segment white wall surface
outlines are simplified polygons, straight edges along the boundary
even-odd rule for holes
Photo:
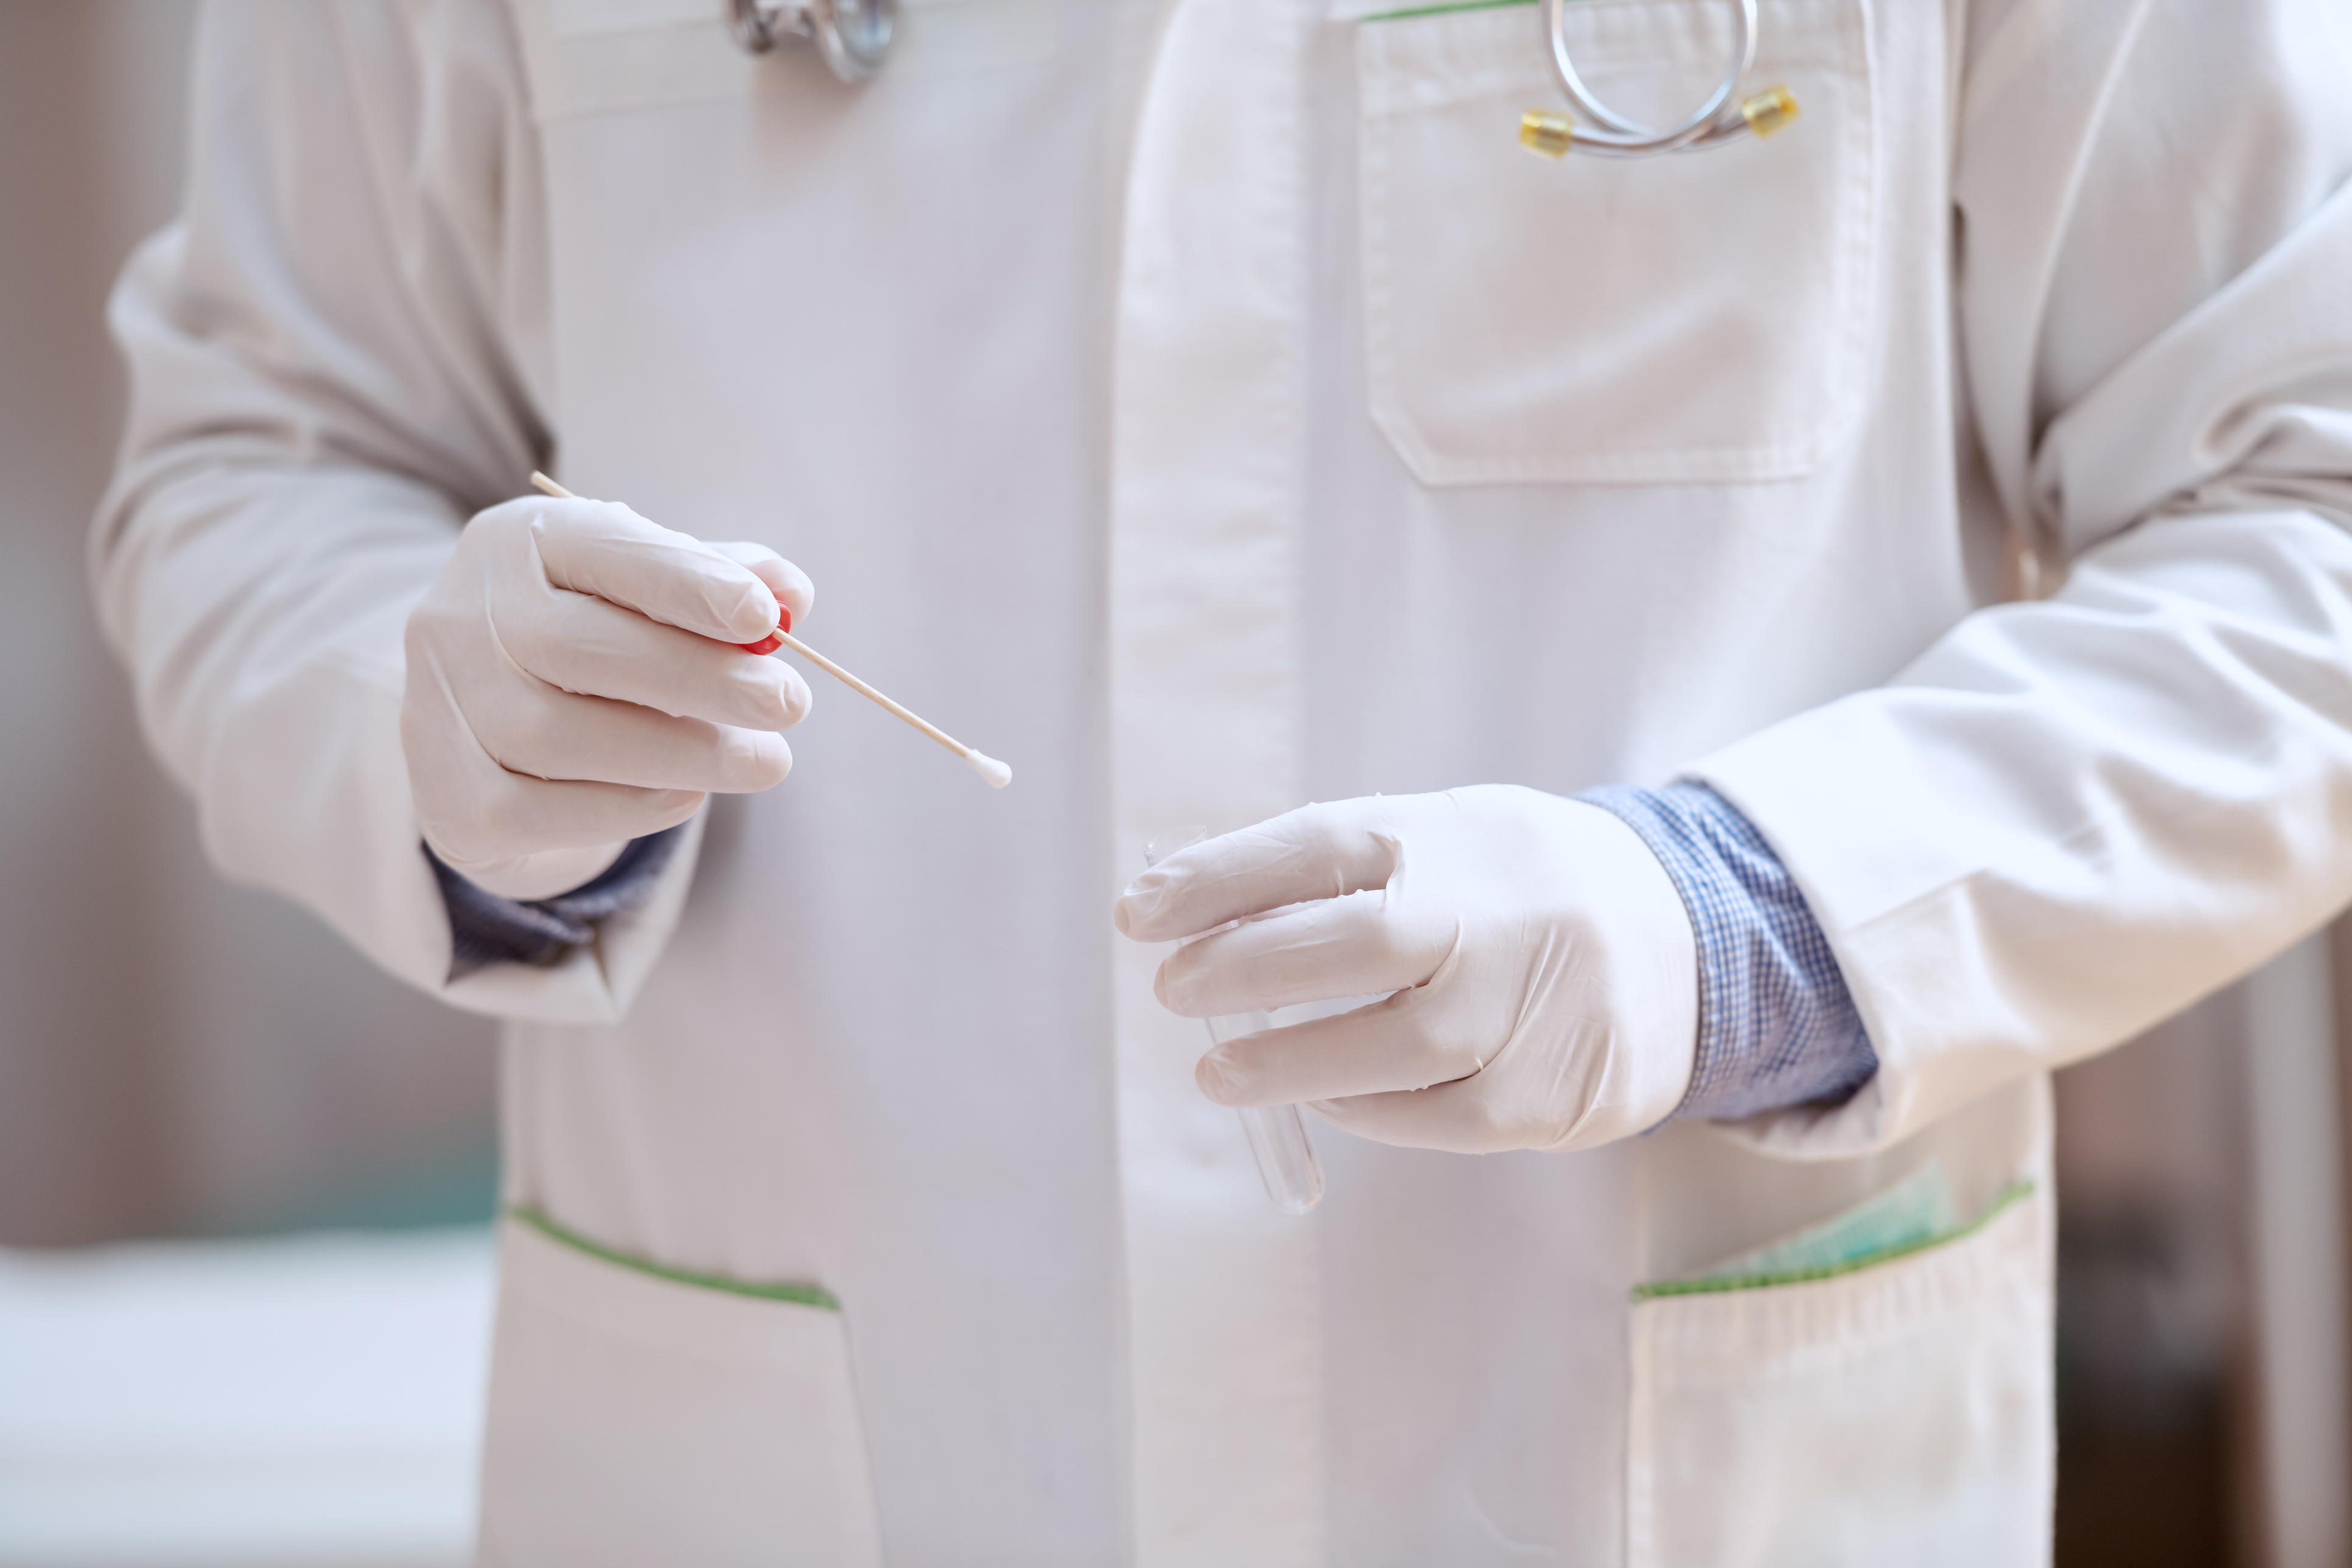
[[[43,1254],[0,1254],[0,1568],[458,1568],[470,1560],[494,1281],[489,1232],[469,1227],[401,1233],[143,1243]]]

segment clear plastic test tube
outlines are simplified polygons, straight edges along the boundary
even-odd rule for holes
[[[1318,1203],[1325,1191],[1324,1178],[1297,1104],[1240,1109],[1237,1113],[1269,1199],[1284,1214],[1304,1215]],[[1206,1025],[1212,1042],[1218,1044],[1277,1026],[1274,1015],[1261,1011],[1208,1018]],[[1144,857],[1147,867],[1208,837],[1205,827],[1194,826],[1152,838],[1145,843]]]

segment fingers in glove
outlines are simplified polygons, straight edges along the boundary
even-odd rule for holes
[[[1374,800],[1310,805],[1179,851],[1137,878],[1115,907],[1114,921],[1121,932],[1139,941],[1177,940],[1255,913],[1310,900],[1330,900],[1385,885],[1395,869],[1396,841],[1380,831]]]
[[[1476,1075],[1486,1064],[1479,1044],[1445,1026],[1450,1011],[1433,986],[1400,993],[1363,1009],[1224,1041],[1207,1053],[1196,1066],[1195,1080],[1203,1094],[1220,1104],[1242,1108],[1422,1089]]]
[[[420,828],[437,854],[453,866],[506,862],[541,853],[620,843],[676,826],[692,816],[706,797],[701,790],[645,787],[630,782],[541,779],[502,765],[459,709],[449,684],[427,661],[412,663],[410,693],[402,711],[401,737]],[[556,702],[587,707],[620,705],[557,694]]]
[[[549,500],[537,504],[530,528],[547,582],[629,608],[657,621],[725,643],[756,642],[776,626],[775,595],[760,574],[691,536],[656,525],[617,502]]]
[[[473,734],[484,750],[505,770],[543,780],[591,781],[648,789],[719,793],[757,793],[782,782],[793,764],[790,749],[780,734],[672,716],[630,703],[547,689],[543,698],[516,710],[473,721]]]
[[[750,656],[741,648],[669,626],[598,597],[552,587],[499,613],[495,628],[501,647],[523,671],[568,693],[611,698],[679,718],[694,718],[726,726],[771,731],[787,729],[807,715],[812,697],[802,677],[783,661]]]
[[[1586,1128],[1618,1108],[1622,1098],[1607,1080],[1612,1058],[1603,1024],[1580,1019],[1573,1025],[1584,1043],[1567,1042],[1538,1058],[1517,1059],[1508,1052],[1474,1075],[1419,1089],[1391,1090],[1316,1101],[1313,1108],[1334,1124],[1359,1136],[1388,1144],[1481,1153],[1517,1149],[1576,1147]]]
[[[1250,920],[1178,947],[1161,964],[1154,986],[1161,1005],[1184,1016],[1208,1017],[1273,1009],[1299,1003],[1409,989],[1429,981],[1458,940],[1455,926],[1408,921],[1379,889],[1300,904],[1261,919]]]
[[[804,621],[813,609],[815,592],[813,582],[800,568],[766,546],[751,542],[717,542],[708,547],[746,567],[763,581],[790,611],[795,626]]]

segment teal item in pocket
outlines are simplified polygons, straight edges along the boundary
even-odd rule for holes
[[[1980,1215],[1964,1225],[1959,1221],[1948,1178],[1940,1164],[1929,1163],[1885,1191],[1852,1208],[1784,1239],[1732,1258],[1692,1278],[1638,1285],[1633,1291],[1634,1300],[1748,1289],[1832,1278],[1914,1253],[1973,1234],[2033,1189],[2031,1181],[2015,1182],[2001,1191]]]
[[[1704,1278],[1733,1278],[1832,1268],[1885,1252],[1888,1248],[1921,1242],[1954,1229],[1958,1223],[1948,1177],[1940,1164],[1930,1163],[1894,1186],[1854,1207],[1783,1240],[1716,1266]]]

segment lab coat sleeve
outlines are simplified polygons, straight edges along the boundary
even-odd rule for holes
[[[1884,1146],[2000,1084],[2111,1047],[2280,952],[2352,899],[2352,280],[2351,14],[2331,0],[2162,7],[2138,0],[2020,0],[1969,49],[1955,163],[1956,260],[1967,413],[2002,508],[2059,585],[2044,598],[1979,610],[1889,683],[1768,728],[1692,768],[1755,822],[1794,873],[1835,952],[1882,1063],[1877,1076],[1844,1106],[1783,1110],[1740,1124],[1736,1134],[1791,1157],[1843,1157]]]
[[[597,941],[551,968],[499,965],[452,981],[449,921],[415,822],[398,735],[406,616],[448,557],[467,516],[515,492],[544,455],[545,268],[534,142],[503,6],[246,0],[209,7],[198,34],[186,195],[181,219],[136,252],[116,290],[110,319],[131,371],[131,410],[117,475],[92,529],[91,565],[103,627],[132,675],[143,729],[164,766],[195,796],[207,854],[224,874],[304,904],[389,972],[470,1010],[555,1022],[616,1019],[676,923],[694,858],[694,832],[644,905],[604,921]]]

